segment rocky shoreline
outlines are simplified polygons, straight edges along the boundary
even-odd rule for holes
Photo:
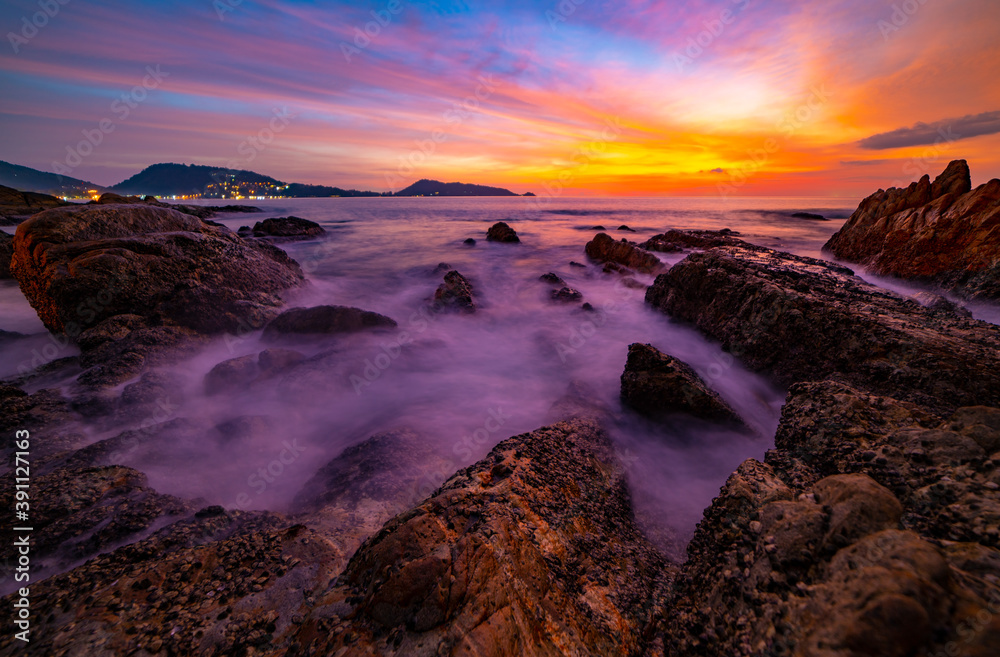
[[[856,657],[952,654],[992,657],[1000,639],[1000,327],[971,318],[953,303],[920,303],[868,284],[845,266],[754,246],[731,231],[666,231],[639,245],[599,233],[583,250],[610,275],[637,284],[632,273],[659,274],[646,293],[645,304],[719,342],[737,361],[789,389],[772,450],[739,466],[706,511],[682,562],[672,562],[652,545],[636,522],[624,466],[607,432],[608,412],[579,398],[566,399],[562,421],[500,441],[484,458],[458,471],[412,430],[378,433],[332,459],[304,484],[288,514],[209,506],[157,492],[142,472],[120,464],[124,453],[172,458],[170,448],[212,434],[238,441],[243,432],[274,430],[252,416],[209,428],[180,417],[118,432],[134,418],[149,417],[156,400],[177,387],[160,366],[178,362],[224,333],[261,332],[275,348],[219,363],[206,380],[206,394],[235,394],[259,381],[314,366],[293,344],[304,339],[333,339],[359,331],[397,331],[397,320],[348,306],[285,309],[283,295],[305,283],[300,266],[267,238],[322,235],[301,220],[259,226],[242,237],[217,224],[156,204],[127,202],[45,210],[20,224],[12,242],[10,271],[49,330],[69,336],[81,353],[50,366],[78,374],[68,389],[23,390],[36,374],[0,384],[0,432],[29,427],[34,435],[33,474],[38,500],[35,554],[52,572],[32,586],[36,624],[31,650],[44,655],[700,655]],[[622,403],[660,423],[681,415],[733,426],[743,421],[689,365],[638,342],[622,355]],[[951,222],[947,207],[994,217],[997,208],[983,205],[995,182],[967,191],[960,165],[954,163],[940,180],[865,202],[840,234],[894,225],[902,211]],[[477,311],[477,285],[446,265],[432,303],[461,317]],[[512,244],[521,240],[508,224],[497,224],[485,239]],[[96,421],[114,435],[92,443],[81,428]],[[885,240],[879,258],[897,246],[903,260],[910,238]],[[654,253],[687,254],[669,269]],[[13,503],[8,470],[0,502]],[[14,651],[13,637],[3,635],[0,652]],[[985,274],[975,273],[975,290],[987,290]],[[557,274],[541,280],[567,289]],[[81,314],[80,298],[95,300]]]

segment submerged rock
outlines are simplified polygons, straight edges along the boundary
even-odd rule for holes
[[[263,333],[263,340],[270,341],[296,336],[323,335],[362,331],[368,329],[393,328],[397,326],[395,321],[385,316],[372,312],[350,307],[326,305],[309,308],[295,308],[283,312],[266,326]]]
[[[299,285],[304,278],[298,265],[275,247],[248,244],[230,231],[170,209],[134,204],[130,205],[97,205],[46,210],[17,227],[11,271],[48,329],[75,338],[85,329],[116,315],[137,314],[155,323],[179,325],[204,333],[234,332],[275,312],[281,303],[280,292]]]
[[[566,285],[566,283],[561,277],[554,273],[550,272],[540,276],[539,280],[550,284],[559,286],[561,287]]]
[[[518,243],[520,240],[515,230],[504,222],[498,222],[488,230],[486,239],[490,241],[508,243]]]
[[[626,405],[645,415],[659,417],[673,413],[682,413],[703,419],[738,424],[744,424],[739,414],[726,403],[717,392],[708,387],[701,378],[691,367],[679,360],[660,351],[648,344],[635,343],[629,346],[627,363],[621,378],[621,399]]]
[[[810,220],[817,221],[825,221],[828,219],[822,215],[813,213],[803,212],[796,212],[791,215],[794,218]]]
[[[457,271],[452,270],[445,275],[443,284],[437,288],[433,299],[445,308],[465,313],[472,313],[476,311],[476,306],[473,287],[469,281]]]
[[[256,223],[251,231],[254,237],[280,238],[287,239],[310,239],[324,235],[328,232],[317,223],[312,221],[293,216],[278,218],[272,218]]]
[[[880,190],[863,201],[842,229],[829,240],[824,248],[842,260],[860,263],[876,274],[893,276],[936,285],[970,298],[1000,300],[1000,237],[996,227],[1000,219],[1000,180],[994,179],[972,190],[969,168],[965,160],[955,160],[931,183],[927,175],[905,189]]]
[[[599,233],[585,248],[586,254],[595,261],[607,263],[616,263],[625,267],[644,273],[655,273],[666,268],[655,256],[625,241],[617,242],[605,233]]]
[[[555,301],[567,303],[574,303],[583,300],[583,294],[575,289],[563,286],[559,289],[551,291],[550,298]]]

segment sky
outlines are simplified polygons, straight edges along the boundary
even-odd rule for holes
[[[940,172],[951,159],[968,159],[976,185],[1000,174],[1000,3],[995,0],[698,0],[686,2],[635,0],[462,0],[343,2],[256,0],[89,1],[85,0],[5,0],[0,7],[0,89],[0,159],[110,186],[159,161],[251,169],[287,181],[394,192],[422,177],[493,185],[543,194],[670,196],[818,196],[854,198]]]

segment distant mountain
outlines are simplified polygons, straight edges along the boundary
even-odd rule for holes
[[[433,180],[423,179],[396,193],[395,196],[517,196],[519,195],[505,189],[474,184],[458,183],[444,183]]]
[[[227,198],[280,197],[380,196],[378,192],[365,192],[334,187],[285,182],[251,171],[208,166],[162,163],[152,165],[128,179],[110,188],[114,193],[125,194],[176,197]]]
[[[0,161],[0,185],[22,191],[69,197],[88,197],[91,190],[102,192],[107,189],[90,182],[42,171],[27,167]]]

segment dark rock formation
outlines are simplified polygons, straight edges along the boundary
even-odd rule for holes
[[[324,236],[328,232],[317,223],[312,221],[293,216],[288,217],[267,219],[261,222],[257,222],[251,230],[252,235],[259,238],[302,239],[309,239]]]
[[[310,308],[295,308],[283,312],[265,327],[262,338],[266,341],[272,341],[298,336],[314,336],[353,332],[369,329],[394,328],[398,324],[392,319],[376,313],[355,308],[340,306],[318,306]]]
[[[305,360],[304,356],[297,351],[286,349],[268,349],[256,355],[249,355],[226,360],[216,365],[205,377],[205,390],[208,395],[238,392],[259,381],[265,381],[286,372]]]
[[[491,227],[487,233],[486,239],[490,241],[506,243],[518,243],[520,240],[515,230],[504,222],[498,222]]]
[[[556,290],[552,290],[550,296],[552,300],[567,303],[574,303],[583,300],[583,294],[577,290],[565,286]]]
[[[616,263],[628,268],[644,273],[655,273],[662,270],[666,267],[653,255],[625,241],[617,242],[605,233],[599,233],[593,240],[586,245],[585,252],[592,260],[605,263]]]
[[[864,200],[842,229],[823,247],[842,260],[860,263],[874,272],[936,285],[970,298],[1000,299],[1000,179],[995,179],[971,191],[970,170],[963,159],[951,163],[933,183],[925,176],[905,189],[880,190]]]
[[[940,409],[983,403],[1000,405],[1000,329],[990,324],[923,308],[917,303],[868,284],[843,267],[746,245],[720,248],[691,255],[657,278],[647,293],[645,301],[677,318],[693,323],[752,368],[772,374],[782,384],[835,377],[874,392],[895,395]]]
[[[447,309],[467,313],[475,312],[476,306],[473,287],[469,281],[457,271],[448,271],[444,278],[444,283],[437,288],[434,297],[435,302]]]
[[[828,219],[822,215],[813,213],[803,212],[796,212],[791,215],[794,218],[810,220],[817,221],[825,221]]]
[[[70,204],[56,197],[33,192],[24,192],[0,185],[0,226],[10,226],[19,224],[29,217],[43,210],[70,205]]]
[[[665,233],[656,235],[640,245],[641,248],[652,251],[671,253],[694,249],[706,249],[721,246],[728,246],[745,244],[737,238],[739,233],[726,229],[715,231],[699,230],[681,231],[672,229]]]
[[[476,240],[473,238],[468,238],[462,242],[466,245],[470,246],[474,246],[476,244]]]
[[[993,612],[1000,593],[996,577],[1000,563],[1000,504],[990,487],[1000,475],[1000,459],[989,459],[980,443],[997,444],[999,409],[962,409],[946,423],[909,403],[864,393],[835,382],[800,384],[792,387],[777,436],[777,449],[768,453],[766,463],[747,460],[731,478],[707,512],[688,550],[689,556],[661,624],[664,631],[654,655],[716,654],[758,656],[784,654],[837,656],[943,654],[959,645],[963,655],[992,656],[1000,642],[1000,623]]]
[[[630,232],[636,232],[635,230],[626,225],[620,225],[617,230],[619,231]]]
[[[225,228],[213,226],[174,210],[134,204],[130,205],[99,205],[49,210],[34,216],[17,228],[11,271],[47,328],[75,339],[82,331],[116,315],[135,314],[157,323],[178,325],[204,333],[235,332],[246,325],[262,325],[281,303],[278,293],[300,284],[303,276],[297,264],[273,246],[248,244]]]
[[[550,272],[540,276],[539,280],[550,284],[559,286],[561,287],[566,285],[566,283],[561,277],[554,273]]]
[[[624,404],[645,415],[659,417],[675,413],[684,413],[703,419],[742,425],[742,419],[715,391],[708,387],[698,374],[688,365],[646,344],[635,343],[629,346],[627,362],[621,378],[621,397]]]
[[[631,510],[623,471],[604,433],[594,421],[576,419],[502,441],[486,459],[452,477],[430,499],[394,519],[361,547],[342,576],[343,586],[322,597],[299,631],[301,637],[315,637],[308,647],[317,654],[371,654],[420,656],[445,654],[512,655],[636,654],[643,643],[659,586],[672,572],[639,532]]]

